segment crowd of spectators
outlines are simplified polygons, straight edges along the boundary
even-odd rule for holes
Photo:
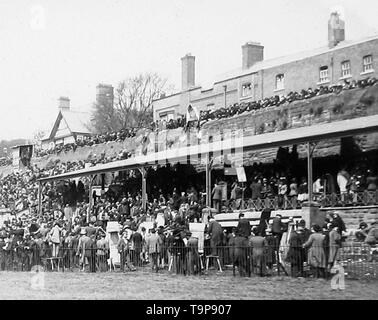
[[[272,97],[256,101],[250,102],[235,103],[234,105],[226,108],[222,108],[212,111],[201,111],[200,122],[201,125],[211,120],[227,118],[247,112],[265,109],[271,107],[279,106],[287,103],[291,103],[295,101],[310,99],[316,96],[332,93],[338,94],[343,90],[348,90],[356,88],[364,88],[368,86],[377,85],[377,78],[369,78],[364,80],[350,81],[345,80],[343,85],[340,84],[331,86],[321,86],[315,89],[309,88],[306,90],[302,90],[299,92],[291,92],[285,96],[284,95],[280,96],[276,95]]]
[[[9,157],[4,157],[0,158],[0,167],[3,166],[8,166],[12,164],[12,159]]]
[[[75,151],[78,147],[91,146],[103,143],[111,142],[115,141],[118,142],[122,142],[127,138],[131,138],[135,137],[137,131],[136,127],[131,129],[122,129],[117,132],[109,132],[102,134],[98,134],[91,136],[84,136],[83,139],[78,139],[75,143],[61,144],[57,145],[53,148],[44,150],[35,150],[36,156],[41,157],[50,154],[55,154],[59,155],[62,152],[67,152],[72,150]]]
[[[333,93],[337,94],[344,90],[348,90],[356,88],[363,88],[374,85],[378,83],[376,78],[369,78],[361,80],[354,80],[350,81],[346,80],[341,84],[330,86],[321,86],[315,89],[310,88],[296,92],[291,92],[285,96],[279,96],[277,95],[257,101],[236,103],[228,108],[223,107],[213,111],[209,110],[204,110],[200,111],[199,120],[197,123],[199,127],[209,121],[214,120],[227,118],[247,112],[265,109],[271,107],[278,106],[300,100],[305,100],[317,96]],[[50,154],[59,154],[62,152],[67,152],[71,150],[75,151],[78,147],[89,146],[114,141],[122,142],[127,138],[136,137],[137,131],[142,128],[132,128],[130,129],[122,129],[117,132],[110,132],[103,134],[99,134],[92,136],[87,136],[82,139],[70,144],[62,145],[58,145],[53,148],[45,150],[35,150],[38,157]],[[191,125],[187,120],[185,115],[179,115],[176,119],[164,120],[157,120],[145,128],[154,131],[159,131],[167,129],[186,128]]]
[[[108,270],[109,240],[105,231],[109,222],[117,221],[121,227],[117,247],[121,260],[121,268],[135,269],[135,265],[141,265],[152,262],[152,268],[167,267],[171,256],[176,257],[174,263],[176,272],[186,274],[198,273],[200,271],[198,241],[189,231],[189,222],[203,222],[207,224],[205,232],[205,254],[221,255],[221,265],[235,263],[241,275],[245,275],[250,265],[244,258],[245,251],[239,252],[237,248],[252,248],[251,257],[260,262],[256,265],[252,264],[252,271],[261,275],[270,274],[273,265],[278,261],[278,240],[275,222],[265,231],[242,227],[232,230],[225,230],[211,216],[217,212],[205,206],[205,195],[192,187],[184,191],[180,191],[175,188],[170,194],[163,194],[160,190],[149,199],[146,210],[143,210],[141,193],[135,190],[128,192],[117,192],[110,188],[102,195],[94,193],[92,198],[93,204],[89,211],[89,191],[87,182],[66,181],[46,183],[42,190],[42,211],[38,210],[38,179],[45,171],[35,167],[20,173],[13,173],[0,180],[0,209],[8,209],[13,213],[4,222],[0,232],[0,269],[30,270],[31,266],[46,261],[46,258],[62,257],[67,267],[89,268],[90,271],[101,270]],[[332,215],[320,231],[314,226],[314,234],[346,230],[341,224],[333,225]],[[298,259],[307,260],[295,250],[296,244],[292,248],[297,255],[294,262],[287,257],[288,262],[294,263],[292,267],[296,276],[302,273],[302,264],[296,265]],[[76,170],[79,164],[57,164],[54,173],[66,170]],[[314,246],[309,237],[300,244],[308,249]],[[153,222],[153,227],[148,230],[141,228],[142,222]],[[263,248],[264,256],[260,256],[252,251],[259,246]],[[287,226],[281,223],[282,234],[287,231]],[[323,274],[324,269],[315,269],[316,273]],[[305,254],[316,254],[313,249]]]

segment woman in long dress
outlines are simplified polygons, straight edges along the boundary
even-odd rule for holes
[[[309,248],[308,255],[308,262],[312,270],[317,278],[326,276],[325,275],[326,261],[326,257],[323,245],[324,244],[325,236],[322,232],[321,226],[317,225],[312,226],[313,232],[307,241],[303,246],[305,248]]]

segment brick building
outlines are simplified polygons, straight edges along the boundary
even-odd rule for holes
[[[195,57],[189,53],[182,58],[182,88],[180,92],[153,101],[153,111],[154,121],[175,118],[179,115],[184,115],[189,104],[200,110],[216,109],[236,103],[258,100],[277,95],[285,95],[292,91],[299,91],[303,89],[314,88],[324,85],[336,84],[345,79],[357,80],[369,77],[377,76],[378,64],[378,35],[351,41],[345,39],[345,22],[339,18],[338,13],[332,13],[328,23],[328,45],[324,47],[264,61],[264,48],[260,43],[248,42],[242,46],[242,68],[224,74],[215,81],[212,88],[206,90],[195,84]]]

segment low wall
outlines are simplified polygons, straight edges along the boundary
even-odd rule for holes
[[[345,207],[323,208],[319,209],[326,213],[332,213],[337,212],[341,217],[346,225],[347,229],[354,230],[358,228],[360,222],[365,221],[369,226],[373,222],[378,220],[378,206],[365,206],[361,207]]]
[[[347,231],[352,232],[358,228],[360,222],[363,221],[370,225],[374,221],[378,221],[378,206],[367,206],[363,207],[346,207],[324,208],[320,208],[320,213],[324,214],[337,212],[341,217],[346,225]],[[271,212],[271,219],[274,218],[277,214],[281,214],[283,222],[287,222],[289,217],[293,217],[295,221],[302,219],[302,218],[308,221],[308,217],[305,216],[306,212],[301,209],[297,209],[295,210],[277,210]],[[237,227],[239,212],[234,212],[215,215],[215,219],[224,227]],[[261,212],[255,212],[245,211],[245,218],[249,220],[252,227],[253,226],[258,225],[260,220]],[[309,227],[308,222],[305,226]]]

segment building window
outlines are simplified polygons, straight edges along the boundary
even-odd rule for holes
[[[284,88],[284,74],[278,74],[276,77],[276,90],[283,90]]]
[[[174,112],[172,111],[168,112],[164,112],[159,114],[160,120],[163,121],[164,121],[164,120],[168,122],[170,120],[174,118]]]
[[[252,95],[252,84],[250,83],[246,83],[242,85],[242,97],[246,97]]]
[[[351,75],[351,65],[349,60],[342,62],[341,67],[341,77],[347,77]]]
[[[368,55],[368,56],[363,57],[363,72],[367,72],[374,71],[373,66],[373,60],[372,55]]]
[[[329,82],[329,79],[328,66],[322,66],[321,68],[320,66],[319,73],[319,81],[320,83],[324,83]]]

